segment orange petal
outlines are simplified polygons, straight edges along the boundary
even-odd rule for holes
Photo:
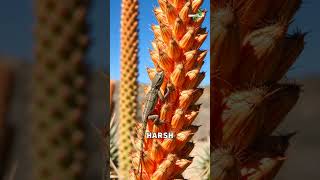
[[[167,1],[166,6],[166,11],[165,11],[167,19],[169,24],[174,24],[175,19],[179,16],[178,15],[177,12],[175,8],[172,4]]]
[[[167,123],[171,123],[171,119],[173,115],[173,108],[171,103],[166,103],[161,107],[160,114],[160,119],[166,122]]]
[[[170,39],[171,41],[172,36],[171,31],[168,26],[165,25],[161,23],[160,26],[161,35],[162,39],[165,43],[169,43]]]
[[[184,68],[183,64],[177,64],[173,72],[170,77],[170,79],[174,86],[179,88],[182,87],[183,83],[184,83],[185,75]]]
[[[156,69],[154,68],[147,68],[147,72],[149,77],[149,79],[153,79],[156,73]]]
[[[164,139],[164,140],[161,144],[161,145],[166,152],[171,152],[175,149],[176,145],[176,139],[175,137],[171,139],[171,138]]]
[[[158,54],[159,59],[158,63],[160,67],[164,70],[168,72],[172,72],[173,70],[174,65],[173,61],[164,51],[160,49],[159,52],[159,56]]]
[[[181,10],[180,9],[179,15],[183,22],[186,24],[188,23],[190,19],[189,14],[193,13],[192,12],[192,7],[190,3],[190,1],[189,1],[186,3],[185,4]]]
[[[191,70],[196,62],[197,52],[197,50],[191,50],[193,51],[189,51],[184,54],[186,59],[184,65],[185,69],[187,70]]]
[[[179,16],[178,19],[177,17],[173,27],[173,34],[177,40],[180,40],[186,32],[186,27],[183,23],[183,22]]]
[[[176,41],[172,39],[173,40],[170,40],[168,47],[168,56],[175,61],[179,61],[179,57],[181,56],[182,51],[179,46],[177,42]],[[164,47],[163,49],[165,49]]]
[[[162,160],[163,162],[163,160],[165,156],[165,154],[164,150],[157,140],[154,140],[153,143],[150,153],[150,156],[152,160],[158,163],[160,163]]]
[[[199,77],[200,71],[197,69],[193,70],[192,70],[186,73],[186,76],[185,81],[183,87],[186,89],[190,89],[194,88],[196,83],[197,83],[198,75]]]
[[[172,117],[171,126],[172,130],[175,132],[177,132],[183,127],[184,123],[184,111],[181,109],[177,109],[175,112],[174,116]]]
[[[174,170],[175,163],[177,159],[176,155],[172,154],[168,154],[167,158],[162,162],[153,175],[151,179],[154,180],[165,180],[169,179],[172,174],[173,174],[175,169]]]
[[[192,47],[194,40],[195,30],[192,28],[190,28],[187,32],[182,38],[179,42],[179,46],[186,51],[190,49]]]
[[[204,0],[193,0],[192,3],[192,10],[194,13],[197,12],[201,5],[202,5],[203,1]]]

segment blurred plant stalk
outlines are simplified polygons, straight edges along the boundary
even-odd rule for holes
[[[32,127],[34,176],[33,180],[49,180],[53,179],[68,180],[78,180],[84,178],[86,163],[86,153],[84,149],[84,141],[85,137],[83,123],[83,119],[85,115],[88,100],[86,91],[88,84],[86,66],[84,62],[89,44],[87,16],[88,15],[89,1],[85,0],[70,0],[66,1],[44,0],[35,0],[35,13],[36,17],[35,34],[35,54],[36,62],[34,70],[32,86],[33,90],[32,105]]]
[[[299,85],[281,82],[281,80],[303,50],[305,33],[298,31],[288,34],[288,28],[294,15],[301,5],[302,0],[281,0],[277,1],[261,0],[241,0],[237,1],[227,0],[212,0],[211,5],[211,112],[211,121],[213,125],[211,141],[213,145],[211,150],[212,162],[211,161],[212,180],[223,180],[238,179],[251,180],[274,179],[287,157],[286,153],[290,139],[295,133],[278,136],[272,134],[297,102],[301,89]]]
[[[122,0],[121,11],[121,53],[120,62],[121,66],[120,75],[121,73],[120,82],[120,92],[119,99],[120,97],[119,108],[120,121],[119,128],[119,170],[121,178],[125,178],[129,177],[129,172],[131,168],[131,160],[129,156],[133,150],[133,146],[130,139],[133,133],[134,126],[137,119],[138,97],[138,80],[137,82],[138,74],[138,9],[139,5],[138,0]]]

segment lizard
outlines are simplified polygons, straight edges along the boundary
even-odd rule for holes
[[[159,119],[159,115],[152,115],[152,113],[157,103],[159,98],[160,98],[161,102],[165,100],[169,93],[169,88],[167,88],[167,91],[165,95],[161,94],[160,87],[161,87],[164,80],[164,71],[160,71],[155,74],[155,75],[151,82],[151,87],[145,97],[144,108],[142,114],[142,136],[140,140],[140,157],[138,167],[139,165],[138,174],[141,170],[140,179],[142,179],[142,163],[143,153],[144,137],[146,132],[147,124],[148,120],[153,120],[155,124],[160,124],[165,123]]]

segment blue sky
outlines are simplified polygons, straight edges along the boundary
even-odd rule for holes
[[[139,81],[144,83],[149,82],[148,76],[146,72],[146,67],[154,67],[150,57],[148,49],[151,49],[151,42],[154,38],[153,33],[151,30],[151,24],[158,24],[156,20],[152,11],[154,6],[158,6],[157,0],[140,0],[139,11],[139,74]],[[110,37],[111,43],[110,52],[110,74],[111,78],[116,79],[120,79],[120,67],[119,63],[120,53],[120,19],[121,9],[120,11],[121,4],[121,0],[115,0],[110,2]],[[208,53],[205,60],[205,63],[202,69],[203,71],[207,72],[207,77],[203,80],[203,84],[209,84],[209,80],[210,62],[209,60],[210,54]],[[208,36],[201,49],[205,49],[209,50],[210,44],[209,46],[210,37]],[[203,24],[203,27],[207,27],[208,30],[210,26],[209,21],[210,14],[208,13],[206,18]],[[210,7],[209,0],[205,0],[202,8],[209,11]]]
[[[33,9],[34,5],[32,0],[6,0],[1,3],[0,10],[0,55],[16,57],[19,60],[33,62],[33,34],[34,18]],[[107,17],[112,21],[110,28],[112,44],[111,55],[111,76],[119,80],[119,51],[120,9],[120,4],[121,0],[110,0],[111,4],[110,13],[107,7],[108,0],[92,0],[91,12],[89,17],[90,29],[90,36],[92,40],[92,45],[89,50],[87,62],[97,69],[105,69],[108,60],[106,48],[108,44],[107,39]],[[298,27],[304,31],[310,32],[306,38],[307,43],[304,51],[297,62],[289,72],[290,77],[299,78],[312,75],[320,76],[320,61],[319,57],[320,39],[320,23],[318,23],[320,15],[320,0],[306,0],[297,14],[295,20],[291,26],[291,31]],[[140,0],[140,18],[141,22],[140,27],[140,79],[143,79],[145,66],[152,66],[147,50],[150,46],[150,41],[154,38],[150,29],[150,24],[155,23],[154,17],[152,14],[153,5],[157,5],[156,0]],[[209,72],[209,55],[207,55],[206,63],[203,70]],[[205,0],[204,8],[209,9],[209,0]],[[204,25],[209,28],[209,18],[207,17]],[[208,49],[208,40],[203,47],[203,49]],[[208,75],[205,81],[208,82]]]

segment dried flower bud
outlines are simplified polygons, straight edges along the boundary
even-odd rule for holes
[[[197,12],[202,4],[203,2],[203,0],[193,0],[192,3],[192,10],[193,12]]]
[[[190,51],[189,51],[184,54],[186,59],[184,65],[185,69],[187,70],[191,70],[196,62],[197,54],[197,50],[192,50]]]
[[[184,111],[181,109],[177,109],[175,112],[174,116],[172,117],[171,126],[172,130],[175,132],[177,132],[183,127],[184,123]]]
[[[172,36],[171,31],[168,26],[164,25],[165,24],[160,24],[160,28],[162,40],[166,43],[169,43],[170,39],[171,41]]]
[[[177,17],[173,27],[173,35],[177,38],[175,39],[180,40],[186,32],[186,28],[184,24],[183,23],[183,22],[180,17]]]
[[[182,51],[179,46],[175,40],[170,40],[168,47],[168,56],[175,61],[179,60],[179,58],[181,55]]]
[[[189,14],[192,14],[192,9],[190,1],[186,3],[185,4],[182,9],[181,9],[179,13],[179,17],[181,18],[184,23],[188,23],[190,19]]]
[[[166,6],[166,11],[165,11],[167,19],[168,19],[168,23],[171,24],[172,24],[176,21],[175,20],[178,16],[177,12],[174,6],[167,1]]]
[[[186,51],[190,49],[192,47],[195,37],[195,30],[192,28],[187,31],[187,32],[182,38],[179,42],[179,46],[184,50]]]
[[[174,70],[170,77],[171,81],[176,88],[178,88],[182,87],[182,86],[184,82],[185,76],[185,72],[183,64],[179,64],[177,65],[176,65]]]
[[[150,155],[151,159],[157,163],[159,163],[164,159],[165,155],[164,150],[157,140],[154,140],[153,143],[150,153]]]

